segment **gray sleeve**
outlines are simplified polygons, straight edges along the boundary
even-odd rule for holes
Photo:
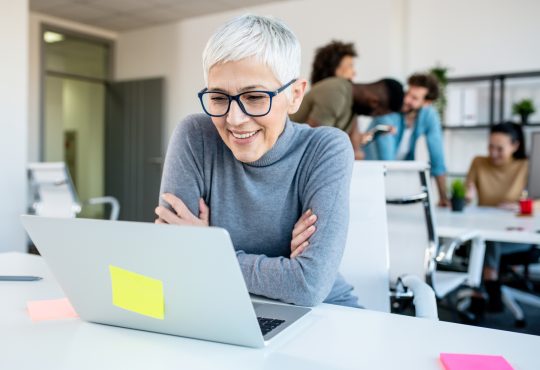
[[[349,212],[349,191],[354,155],[347,135],[334,129],[323,129],[337,131],[333,136],[326,132],[331,139],[317,149],[317,156],[312,159],[300,197],[303,203],[304,211],[311,208],[318,217],[316,233],[310,238],[310,245],[302,254],[293,259],[282,257],[268,257],[264,255],[247,254],[238,250],[237,255],[248,289],[251,293],[303,306],[313,306],[322,302],[329,294],[335,281],[345,245],[347,236]]]
[[[161,183],[159,204],[166,205],[161,198],[161,194],[166,192],[171,193],[180,198],[195,216],[199,214],[199,208],[198,201],[200,197],[204,197],[204,179],[203,175],[204,145],[202,131],[195,117],[189,115],[176,127],[171,137],[168,147],[164,165]]]

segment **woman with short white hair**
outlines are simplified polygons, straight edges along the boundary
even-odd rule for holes
[[[245,15],[226,23],[209,40],[202,56],[206,86],[198,95],[205,114],[190,115],[176,127],[169,144],[162,177],[160,206],[156,207],[157,223],[184,225],[216,226],[225,228],[230,234],[247,287],[251,293],[299,305],[312,306],[325,302],[358,307],[357,299],[352,293],[352,288],[338,273],[347,235],[349,204],[349,189],[353,159],[353,152],[347,135],[335,128],[323,127],[317,129],[291,122],[287,115],[295,112],[301,103],[307,82],[299,77],[301,51],[298,40],[285,24],[272,18],[250,15]]]

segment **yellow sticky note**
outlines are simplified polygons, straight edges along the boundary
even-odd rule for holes
[[[161,280],[156,279],[111,265],[109,265],[111,279],[113,304],[121,308],[147,316],[163,320],[164,318],[164,305],[163,284]]]

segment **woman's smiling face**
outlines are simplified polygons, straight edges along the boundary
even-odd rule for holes
[[[246,163],[254,162],[259,159],[272,148],[283,131],[286,120],[288,114],[296,112],[301,102],[306,84],[305,80],[300,80],[291,85],[288,89],[292,89],[291,99],[287,97],[286,90],[273,97],[270,111],[267,115],[260,117],[251,117],[243,112],[236,101],[232,101],[228,113],[222,117],[212,117],[212,120],[224,142],[231,151],[237,160]],[[219,91],[231,95],[236,95],[248,91],[275,91],[282,86],[269,67],[251,58],[246,58],[241,60],[214,65],[208,72],[208,91]]]

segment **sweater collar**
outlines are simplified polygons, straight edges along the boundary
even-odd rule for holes
[[[276,162],[280,160],[288,151],[293,141],[295,130],[293,124],[287,116],[283,132],[281,133],[273,147],[260,158],[254,162],[244,163],[247,165],[257,167],[262,167],[271,165]]]

